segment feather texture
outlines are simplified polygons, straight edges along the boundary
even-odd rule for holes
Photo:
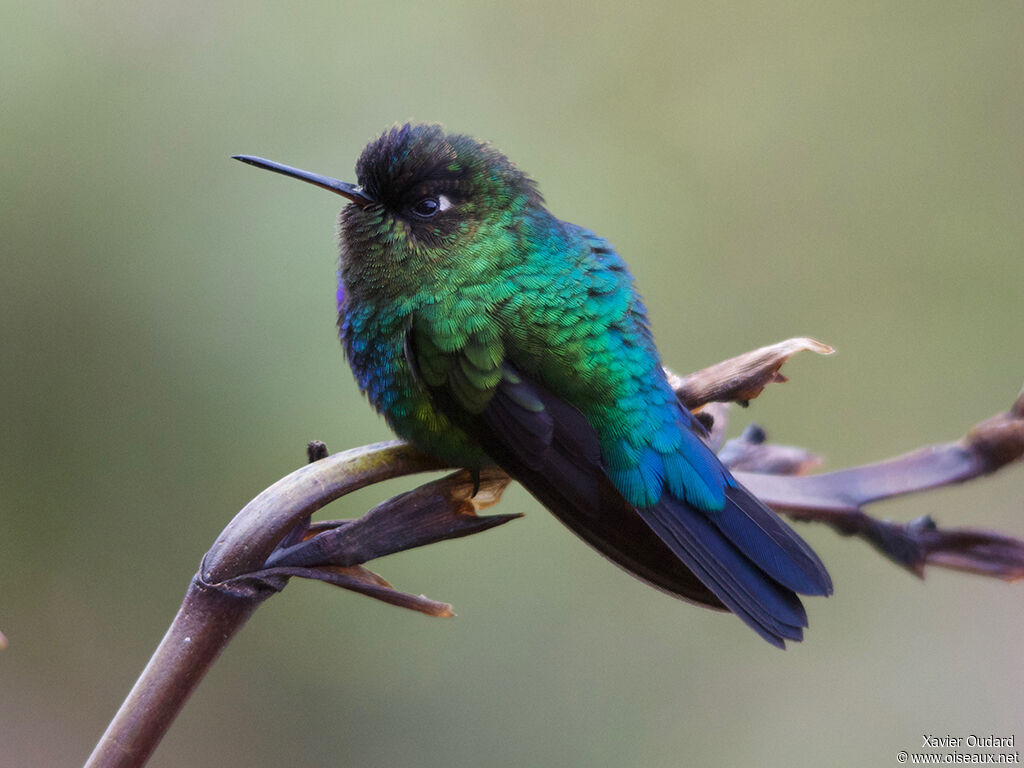
[[[465,136],[446,134],[437,126],[401,126],[367,146],[358,164],[359,182],[372,204],[351,205],[342,211],[339,326],[347,357],[361,388],[398,434],[438,457],[469,468],[497,462],[576,533],[620,566],[660,589],[710,607],[730,609],[773,645],[800,638],[807,619],[797,594],[822,595],[832,591],[827,571],[809,547],[782,521],[733,479],[701,439],[702,429],[676,399],[664,375],[646,311],[626,264],[603,238],[549,214],[533,182],[494,148]]]

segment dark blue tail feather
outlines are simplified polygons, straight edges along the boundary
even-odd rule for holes
[[[804,595],[828,595],[832,593],[831,578],[821,561],[804,540],[800,537],[774,513],[742,486],[736,484],[726,489],[726,502],[723,510],[706,513],[708,517],[733,544],[769,576],[783,586]]]
[[[801,640],[802,628],[807,626],[807,617],[801,602],[792,590],[778,583],[742,552],[710,521],[705,513],[666,494],[656,506],[637,509],[640,515],[655,532],[690,569],[694,571],[719,599],[765,639],[782,648],[784,640]]]

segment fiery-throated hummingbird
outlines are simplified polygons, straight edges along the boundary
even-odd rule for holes
[[[627,265],[604,238],[550,214],[534,182],[494,147],[468,136],[447,133],[437,125],[406,125],[390,129],[366,147],[356,165],[357,185],[246,155],[235,159],[320,186],[349,200],[339,216],[340,252],[338,323],[344,350],[361,390],[398,435],[438,458],[473,471],[495,463],[523,485],[570,529],[633,575],[673,595],[714,608],[731,610],[772,645],[800,639],[808,619],[797,593],[826,596],[833,588],[827,571],[809,546],[733,477],[701,439],[703,428],[679,402],[666,380],[645,309]]]

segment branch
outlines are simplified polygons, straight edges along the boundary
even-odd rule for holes
[[[263,601],[283,588],[291,576],[313,578],[435,616],[451,616],[449,605],[398,591],[360,564],[403,549],[478,532],[513,519],[518,515],[476,517],[476,511],[496,503],[510,480],[498,470],[481,474],[475,497],[473,477],[462,470],[383,503],[360,519],[308,526],[309,516],[329,502],[368,485],[414,473],[443,468],[438,462],[403,443],[391,442],[362,447],[317,460],[283,478],[248,503],[225,528],[205,557],[170,628],[87,762],[85,768],[133,768],[144,765],[185,702],[232,637]],[[328,552],[323,562],[292,563],[287,555],[296,553],[294,542],[313,541],[333,531],[349,534],[337,537],[338,552]],[[273,554],[277,565],[266,567]]]
[[[791,475],[784,467],[779,474],[766,474],[762,465],[747,466],[748,471],[736,471],[736,477],[765,503],[797,520],[825,522],[841,534],[863,538],[893,561],[921,577],[927,564],[1011,580],[1024,577],[1024,540],[977,528],[940,528],[929,515],[907,523],[877,520],[863,512],[862,507],[869,503],[975,479],[1020,460],[1024,452],[1024,390],[1009,410],[976,425],[960,441],[926,447],[882,462],[834,472],[801,477]],[[763,446],[765,463],[777,458],[780,449]],[[736,462],[743,449],[733,446],[734,456],[725,458]],[[791,471],[803,471],[804,466],[797,463]]]
[[[1010,580],[1024,577],[1024,540],[977,528],[940,528],[929,515],[907,523],[878,520],[866,514],[861,507],[873,502],[966,481],[989,474],[1024,456],[1024,389],[1009,410],[976,425],[958,442],[925,447],[900,457],[860,467],[812,476],[801,476],[821,463],[820,457],[801,448],[766,444],[764,431],[754,426],[722,449],[719,456],[743,484],[768,505],[794,519],[826,523],[842,535],[862,538],[891,560],[922,578],[927,564]],[[770,383],[787,381],[779,369],[795,352],[807,350],[830,355],[834,349],[813,339],[795,338],[749,352],[682,378],[665,369],[679,400],[689,408],[712,414],[709,443],[717,449],[721,444],[727,410],[724,403],[732,399],[745,406]]]
[[[184,703],[226,645],[262,601],[281,590],[292,576],[318,580],[433,616],[451,616],[451,606],[397,590],[363,564],[383,555],[487,530],[518,515],[477,516],[478,512],[498,502],[510,479],[497,468],[476,475],[462,470],[388,500],[359,519],[310,524],[311,515],[328,503],[352,491],[385,480],[445,467],[407,444],[390,441],[328,456],[322,443],[309,444],[310,463],[267,488],[240,511],[219,536],[205,557],[170,628],[86,764],[86,768],[133,768],[144,765]],[[1024,541],[975,529],[940,529],[927,518],[904,525],[871,519],[859,507],[870,502],[981,476],[1019,459],[1024,452],[1024,393],[1010,411],[981,423],[958,443],[931,447],[885,462],[823,475],[804,475],[819,459],[802,449],[768,445],[757,428],[725,446],[721,455],[740,480],[769,504],[797,519],[823,521],[844,534],[862,536],[903,566],[919,574],[926,563],[1007,578],[1024,576]],[[724,437],[727,401],[746,403],[772,382],[786,381],[778,370],[792,354],[805,349],[828,355],[832,348],[810,339],[794,339],[748,353],[683,378],[668,372],[678,397],[709,428],[709,442],[717,449]]]

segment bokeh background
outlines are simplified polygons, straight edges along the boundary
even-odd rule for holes
[[[837,346],[835,357],[794,359],[786,386],[773,387],[732,425],[756,418],[775,440],[818,449],[834,469],[950,439],[1011,403],[1024,377],[1024,10],[1019,2],[589,3],[119,2],[3,2],[0,71],[2,277],[0,281],[0,626],[11,644],[0,656],[0,765],[73,766],[82,763],[165,629],[202,554],[238,507],[303,461],[305,441],[321,437],[335,450],[387,438],[387,428],[362,401],[343,361],[334,332],[335,197],[228,160],[247,151],[349,179],[362,145],[396,120],[430,120],[492,140],[538,180],[554,212],[610,237],[637,272],[667,364],[683,372],[791,335],[811,335]],[[877,766],[919,746],[922,733],[1023,735],[1022,587],[936,570],[921,583],[860,544],[808,525],[800,529],[824,557],[837,584],[834,598],[811,600],[807,641],[780,653],[732,618],[682,605],[632,580],[585,547],[516,487],[501,505],[528,517],[491,533],[391,557],[375,565],[395,586],[455,603],[458,618],[437,621],[312,583],[295,583],[258,611],[200,688],[152,760],[152,766]],[[984,481],[874,508],[898,520],[930,512],[940,523],[979,525],[1023,535],[1024,474],[1018,466]],[[354,516],[417,479],[364,491],[327,510],[331,516]]]

